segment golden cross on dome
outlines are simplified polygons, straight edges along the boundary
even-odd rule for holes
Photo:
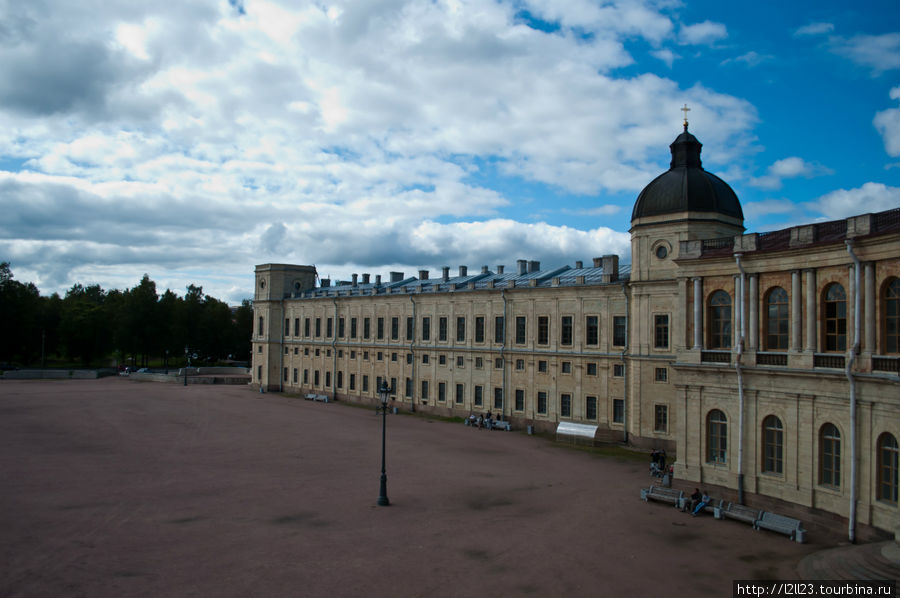
[[[686,105],[688,104],[684,104],[684,106],[680,109],[684,114],[684,125],[685,131],[686,131],[688,127],[688,123],[687,114],[691,109]]]

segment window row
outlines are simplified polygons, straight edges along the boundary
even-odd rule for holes
[[[818,464],[817,481],[819,485],[834,489],[842,487],[842,436],[840,430],[833,423],[826,423],[820,427],[818,435]],[[897,505],[898,501],[898,457],[900,453],[897,440],[891,433],[882,433],[878,438],[876,445],[876,499]],[[761,429],[760,473],[781,475],[784,471],[784,425],[776,415],[768,415],[763,419]],[[712,464],[726,464],[728,459],[728,419],[721,410],[713,409],[706,416],[706,461]]]
[[[845,352],[848,347],[848,294],[840,283],[831,283],[824,288],[820,300],[820,351],[825,352]],[[769,289],[763,294],[761,319],[761,348],[766,351],[788,351],[790,336],[790,303],[788,291],[777,286]],[[878,350],[883,354],[900,354],[900,278],[890,278],[884,285],[879,295],[877,311],[880,320]],[[707,347],[711,349],[728,349],[732,347],[733,330],[732,326],[733,312],[732,296],[724,290],[717,290],[709,295],[707,302]]]

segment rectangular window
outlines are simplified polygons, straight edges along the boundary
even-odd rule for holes
[[[390,393],[392,396],[396,396],[397,388],[397,381],[396,377],[391,377],[390,388]]]
[[[464,357],[462,356],[457,356],[456,360],[456,364],[457,368],[464,368]]]
[[[495,358],[495,369],[503,369],[503,358]]]
[[[325,375],[325,387],[327,388],[331,386],[331,372],[326,370]]]
[[[549,345],[549,316],[538,316],[537,341],[537,345]]]
[[[456,384],[455,403],[461,405],[464,401],[464,384]]]
[[[343,317],[339,317],[338,322],[338,337],[340,338],[344,338],[345,336],[345,318]]]
[[[428,364],[429,362],[429,355],[427,354],[423,354],[422,357],[422,363],[424,364]]]
[[[413,382],[411,378],[407,377],[405,383],[405,396],[407,397],[411,397],[412,395],[412,390]]]
[[[369,339],[371,335],[371,322],[369,317],[364,317],[363,322],[363,339]]]
[[[655,382],[667,382],[667,368],[655,368]]]
[[[411,365],[413,363],[414,357],[412,353],[407,353],[406,356],[406,363]]]
[[[338,371],[337,373],[336,384],[337,388],[342,389],[343,387],[343,371]]]
[[[562,316],[561,320],[560,339],[560,344],[566,346],[571,346],[573,343],[573,316]]]
[[[285,337],[290,336],[290,318],[285,318],[284,325],[284,335]]]
[[[570,374],[571,372],[571,362],[567,361],[563,361],[561,364],[561,369],[562,373],[566,374]]]
[[[294,318],[294,331],[293,335],[299,337],[300,335],[300,319],[298,318]]]
[[[264,336],[264,318],[263,316],[259,316],[258,321],[258,335],[262,336],[263,334]]]
[[[595,362],[588,362],[586,365],[586,372],[588,376],[597,376],[598,372],[597,363]]]
[[[654,315],[654,347],[658,349],[669,349],[669,315]]]
[[[483,407],[483,386],[477,385],[474,388],[474,405],[477,407]]]
[[[397,362],[398,358],[398,354],[396,352],[392,352],[391,355],[391,361],[393,362]]]
[[[591,316],[586,316],[585,325],[585,343],[589,346],[597,346],[599,343],[599,317],[595,315]]]
[[[547,414],[547,395],[546,391],[538,391],[537,396],[537,412],[540,414]]]
[[[308,384],[309,382],[309,371],[308,369],[304,369],[303,374],[303,384]]]
[[[318,318],[315,318],[315,335],[317,338],[321,337],[321,318],[316,317]]]
[[[613,346],[624,347],[626,343],[626,320],[625,316],[614,316],[613,321]]]
[[[526,317],[522,316],[516,316],[516,344],[526,344]]]
[[[444,354],[440,354],[439,357],[439,365],[446,365],[446,357]]]
[[[475,368],[478,369],[482,369],[483,367],[483,358],[481,357],[476,357],[475,360]]]
[[[597,420],[597,397],[591,396],[587,396],[585,399],[585,419],[590,420]]]
[[[333,318],[329,316],[326,320],[326,338],[332,338],[333,336]]]
[[[424,316],[422,319],[422,341],[430,341],[430,317]]]
[[[613,423],[624,423],[624,399],[613,399]]]
[[[525,367],[525,360],[523,359],[517,359],[516,362],[516,370],[519,371],[524,371]]]
[[[464,343],[466,339],[466,321],[465,317],[457,317],[456,322],[456,341],[460,343]]]
[[[548,362],[545,360],[539,360],[538,363],[538,372],[542,373],[546,373],[548,370]]]
[[[503,316],[496,316],[495,319],[494,342],[498,344],[503,344],[505,341],[505,324]]]
[[[494,408],[499,410],[503,410],[503,389],[500,387],[494,387]]]
[[[399,317],[391,317],[391,340],[399,340]]]
[[[515,411],[524,411],[524,401],[525,393],[524,389],[515,389]]]
[[[414,339],[414,317],[406,317],[406,332],[405,339],[409,341]]]
[[[285,367],[284,369],[283,367],[283,381],[286,382],[288,381],[289,373],[289,368]]]
[[[423,380],[421,384],[421,399],[423,400],[427,400],[428,398],[428,382],[427,380]]]
[[[355,390],[356,388],[356,375],[352,372],[349,376],[349,390]]]
[[[654,423],[654,431],[660,433],[666,433],[668,425],[667,406],[665,405],[655,405],[654,414],[655,412]]]
[[[571,417],[572,411],[572,398],[570,394],[564,393],[560,395],[560,417]]]
[[[383,317],[378,317],[376,324],[376,334],[378,340],[384,340],[384,335],[385,329],[384,331],[385,322]]]
[[[438,401],[443,403],[446,399],[446,382],[438,382]]]
[[[485,339],[484,337],[485,331],[485,320],[483,316],[477,316],[475,320],[475,335],[474,342],[479,343],[483,343]]]
[[[614,364],[613,367],[613,377],[624,377],[624,364]]]
[[[318,370],[314,370],[313,373],[313,386],[318,387],[320,383],[320,371]]]
[[[438,341],[443,342],[447,341],[448,337],[448,318],[442,315],[439,319],[439,324]]]
[[[304,337],[308,337],[307,338],[311,337],[311,322],[310,318],[306,317],[308,318],[304,318]]]
[[[369,380],[368,375],[363,374],[365,375],[362,375],[362,392],[368,392]]]
[[[292,375],[292,380],[293,384],[297,384],[298,382],[298,368],[293,368]]]
[[[352,317],[350,321],[350,338],[354,339],[357,338],[358,330],[358,320],[356,317]]]
[[[382,351],[378,351],[377,353],[376,351],[376,360],[378,361],[382,361],[383,359],[383,353]]]

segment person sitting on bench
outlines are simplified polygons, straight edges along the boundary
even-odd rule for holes
[[[692,512],[700,502],[702,498],[702,495],[697,487],[688,500],[684,505],[681,511],[688,512]]]
[[[692,516],[695,516],[703,510],[709,503],[711,499],[709,495],[705,492],[704,492],[700,501],[692,512]]]

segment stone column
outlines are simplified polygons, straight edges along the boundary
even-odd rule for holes
[[[801,351],[802,346],[801,337],[802,308],[801,293],[801,274],[799,270],[794,270],[791,274],[791,316],[790,347],[791,351],[797,352]]]
[[[863,352],[871,354],[877,352],[876,343],[875,280],[873,262],[866,262],[864,265],[864,293],[863,297],[864,305],[863,320],[864,336],[862,348]]]
[[[747,303],[747,310],[744,312],[748,314],[747,327],[748,325],[748,348],[751,352],[758,350],[759,329],[758,322],[759,309],[758,306],[758,274],[749,274],[749,297]]]
[[[816,341],[817,337],[817,300],[816,273],[815,269],[806,269],[804,272],[806,276],[806,338],[804,351],[811,353],[815,353],[817,349]]]
[[[702,281],[702,277],[696,277],[692,279],[693,281],[693,334],[694,338],[693,347],[694,350],[702,350],[703,346],[703,320],[702,316],[703,312]]]

